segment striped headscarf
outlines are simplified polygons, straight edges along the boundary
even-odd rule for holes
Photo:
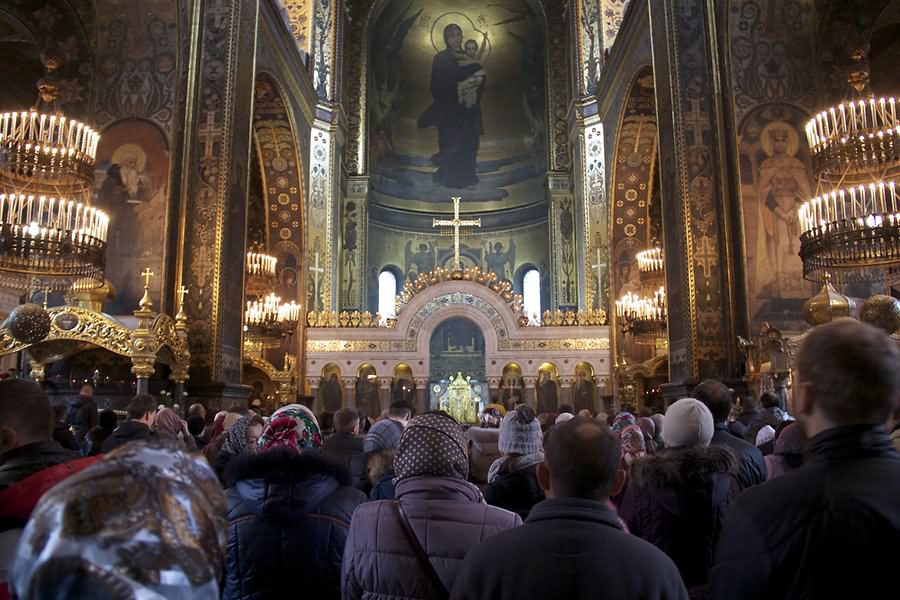
[[[270,420],[258,442],[258,446],[261,451],[265,451],[275,448],[287,448],[298,452],[306,448],[321,448],[323,444],[323,438],[316,417],[309,408],[299,404],[291,404],[278,409],[272,416]]]
[[[629,426],[636,424],[636,420],[633,414],[624,411],[617,414],[614,419],[611,429],[617,436],[620,436],[622,430]]]

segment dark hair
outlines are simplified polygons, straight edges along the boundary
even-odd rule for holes
[[[188,431],[191,435],[196,437],[201,435],[205,427],[205,419],[198,415],[192,415],[187,417],[187,425]]]
[[[99,413],[98,422],[100,427],[109,430],[115,429],[117,422],[117,414],[111,409],[104,409]]]
[[[565,497],[601,500],[608,498],[618,470],[620,466],[620,443],[610,429],[595,419],[577,416],[554,427],[547,437],[545,445],[545,461],[549,469],[554,494],[558,497]]]
[[[780,403],[778,397],[772,392],[767,392],[760,394],[760,403],[763,408],[779,407]]]
[[[349,433],[353,430],[360,421],[359,413],[355,409],[349,408],[342,408],[334,414],[333,423],[334,421],[334,428],[336,432]]]
[[[317,418],[319,425],[320,431],[325,432],[330,432],[334,430],[334,413],[330,411],[323,411]]]
[[[138,394],[131,399],[126,407],[127,419],[142,419],[146,414],[155,412],[157,406],[156,400],[152,395],[146,394]]]
[[[691,396],[703,403],[711,412],[715,423],[719,423],[727,421],[729,415],[733,404],[733,393],[728,387],[719,381],[712,379],[706,379],[694,388]]]
[[[402,419],[408,419],[412,417],[412,408],[409,403],[403,400],[399,400],[392,403],[389,408],[388,415],[391,417]]]
[[[14,429],[23,441],[49,440],[53,427],[53,415],[47,395],[37,383],[22,379],[5,379],[0,381],[0,426],[6,426]]]
[[[574,413],[574,409],[572,405],[566,404],[561,404],[558,408],[558,412],[559,414],[564,413],[568,413],[572,414]]]
[[[848,318],[843,318],[814,328],[802,342],[796,361],[798,384],[811,384],[815,392],[815,403],[828,421],[835,425],[868,424],[884,424],[896,407],[900,388],[900,348],[885,332],[870,325]]]
[[[517,419],[521,424],[526,425],[532,422],[536,417],[535,411],[531,407],[526,404],[518,404],[515,408],[513,412],[515,412]]]

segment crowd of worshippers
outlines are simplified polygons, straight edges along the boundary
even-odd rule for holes
[[[741,398],[720,381],[705,380],[660,415],[535,414],[529,406],[487,406],[478,425],[466,428],[442,411],[415,415],[409,406],[398,402],[375,422],[348,407],[319,417],[301,404],[284,405],[265,420],[251,411],[221,413],[207,423],[201,407],[190,408],[189,423],[143,394],[132,399],[125,420],[78,413],[96,409],[85,390],[66,416],[53,414],[46,394],[37,384],[21,379],[0,380],[0,598],[199,599],[363,598],[524,600],[561,598],[676,599],[889,598],[900,594],[892,576],[900,530],[900,345],[878,329],[848,318],[818,327],[806,334],[796,358],[790,417],[774,395],[763,393],[760,404]],[[60,440],[60,419],[78,424],[67,429],[72,440]]]

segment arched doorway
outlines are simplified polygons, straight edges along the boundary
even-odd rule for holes
[[[432,381],[444,380],[459,373],[483,381],[485,374],[485,346],[484,335],[476,323],[464,317],[453,317],[444,321],[433,331],[430,341],[430,377]]]

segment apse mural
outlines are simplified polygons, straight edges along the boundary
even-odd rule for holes
[[[160,130],[148,121],[130,119],[117,122],[102,132],[97,154],[95,174],[96,205],[109,213],[110,222],[106,260],[106,275],[116,292],[116,297],[105,306],[106,312],[116,315],[129,314],[136,309],[143,292],[143,279],[137,274],[149,267],[157,276],[151,280],[151,295],[154,302],[159,302],[162,283],[163,240],[165,235],[169,154],[165,138]]]
[[[372,188],[376,202],[388,207],[436,210],[438,202],[443,211],[450,195],[461,195],[468,211],[523,206],[543,200],[543,175],[546,171],[546,149],[543,24],[527,1],[486,3],[469,0],[454,2],[414,2],[391,2],[375,20],[370,37],[370,148],[373,177]]]
[[[430,377],[432,381],[444,380],[459,373],[477,380],[483,380],[485,371],[485,343],[482,331],[475,323],[463,317],[452,317],[441,323],[433,332],[430,341]]]

